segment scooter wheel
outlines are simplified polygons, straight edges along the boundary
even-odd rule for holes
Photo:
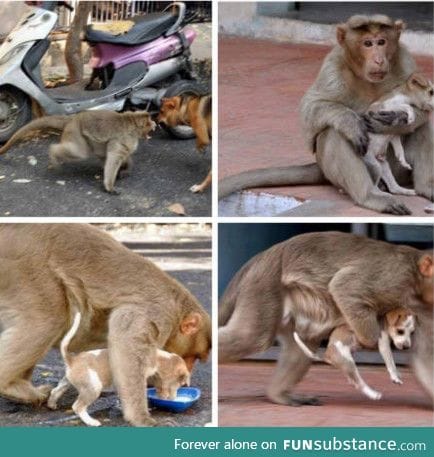
[[[179,81],[169,87],[166,91],[164,95],[165,98],[168,98],[185,94],[199,95],[203,95],[206,93],[201,85],[193,81]],[[179,139],[190,139],[195,138],[195,134],[192,128],[188,126],[180,126],[172,127],[164,125],[163,124],[163,128],[167,131],[173,136]]]
[[[4,143],[19,129],[30,121],[32,116],[31,107],[31,103],[27,95],[17,89],[10,87],[3,88],[0,88],[0,143]]]

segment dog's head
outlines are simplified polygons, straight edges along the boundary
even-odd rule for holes
[[[190,386],[190,373],[184,360],[178,355],[164,351],[159,350],[157,354],[157,375],[154,382],[158,397],[162,399],[167,399],[174,400],[176,397],[178,388],[182,386]]]
[[[413,98],[414,98],[413,103],[418,107],[423,110],[428,111],[434,111],[434,90],[433,83],[429,80],[421,73],[416,72],[409,76],[407,81],[407,85]]]
[[[182,103],[182,98],[179,96],[168,98],[163,98],[159,114],[157,119],[159,123],[163,123],[167,125],[173,127],[179,124],[179,118],[180,110]]]
[[[386,319],[387,331],[397,349],[401,350],[411,348],[411,336],[415,329],[416,320],[414,315],[408,310],[404,308],[398,308],[386,314]]]

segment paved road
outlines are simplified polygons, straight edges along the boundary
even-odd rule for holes
[[[206,237],[198,237],[193,241],[186,243],[160,243],[137,245],[130,245],[135,251],[139,250],[187,287],[200,301],[211,314],[211,240]],[[83,426],[82,422],[74,414],[70,408],[76,397],[75,390],[71,388],[59,402],[59,407],[58,411],[52,411],[44,406],[37,408],[18,404],[0,397],[0,426]],[[202,393],[201,399],[192,408],[181,414],[175,414],[153,410],[152,414],[156,419],[169,417],[181,426],[202,426],[211,420],[211,360],[204,364],[197,363],[192,378],[191,385],[200,388]],[[100,397],[88,411],[106,426],[126,426],[122,416],[117,395],[113,392],[106,392]],[[56,385],[64,373],[64,364],[57,349],[53,349],[42,362],[38,364],[33,376],[33,382],[38,385],[44,383]]]
[[[102,190],[102,171],[100,163],[92,160],[84,163],[66,164],[56,171],[47,169],[48,161],[47,149],[50,143],[56,141],[58,137],[48,138],[21,143],[0,158],[0,216],[43,216],[64,217],[77,216],[86,217],[104,216],[108,217],[127,216],[177,216],[168,210],[169,206],[177,202],[184,206],[186,216],[211,216],[211,192],[209,188],[204,194],[192,194],[189,190],[190,186],[201,181],[207,174],[211,161],[211,152],[207,151],[203,157],[196,152],[194,140],[175,140],[160,128],[148,142],[140,142],[138,149],[134,155],[134,166],[130,175],[118,181],[116,186],[121,195],[109,195]],[[24,179],[31,182],[13,182]]]

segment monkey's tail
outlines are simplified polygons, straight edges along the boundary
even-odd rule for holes
[[[60,345],[60,349],[61,353],[66,365],[69,365],[71,362],[71,355],[68,351],[68,347],[72,339],[75,335],[79,327],[81,319],[81,313],[77,311],[74,317],[73,323],[71,327],[62,340]]]
[[[240,173],[236,175],[230,176],[219,181],[219,193],[218,198],[221,199],[233,193],[244,189],[256,187],[270,187],[277,186],[300,185],[325,184],[327,181],[317,163],[313,163],[305,165],[297,166],[280,167],[252,170]]]
[[[66,115],[57,115],[55,116],[46,116],[35,120],[27,124],[17,131],[0,149],[0,154],[3,154],[9,150],[14,144],[23,139],[29,134],[39,130],[45,130],[52,131],[57,133],[63,130],[70,117]]]
[[[293,335],[296,342],[302,351],[310,358],[314,360],[323,362],[325,360],[324,359],[313,353],[305,344],[301,339],[298,334],[297,332],[293,332]]]

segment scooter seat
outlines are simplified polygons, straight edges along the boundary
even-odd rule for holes
[[[167,12],[160,12],[158,13],[152,13],[142,16],[144,17],[134,17],[135,25],[127,32],[120,35],[114,35],[102,31],[94,30],[91,25],[87,26],[85,36],[85,41],[92,43],[107,43],[117,45],[132,46],[149,42],[163,35],[177,20],[177,16]]]

